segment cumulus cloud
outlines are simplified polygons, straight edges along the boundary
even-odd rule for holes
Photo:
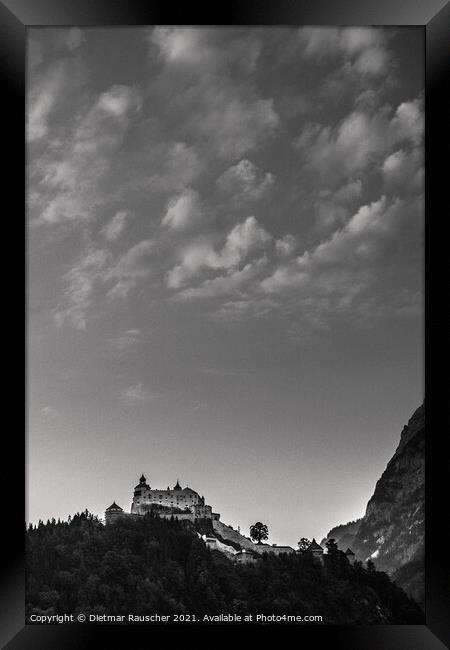
[[[203,213],[199,193],[189,187],[179,195],[170,201],[166,212],[161,222],[163,226],[175,231],[185,231],[202,222]]]
[[[51,116],[52,112],[61,100],[63,96],[63,90],[67,83],[68,63],[64,59],[52,65],[46,72],[31,88],[28,98],[27,125],[27,138],[29,142],[34,142],[40,140],[47,135],[49,127],[48,123]],[[42,56],[37,45],[33,47],[31,54],[34,55],[34,61],[40,63]]]
[[[206,91],[206,109],[202,115],[193,119],[191,123],[201,136],[209,138],[211,143],[214,143],[217,154],[221,157],[227,159],[236,159],[259,147],[273,136],[279,124],[279,117],[275,111],[273,98],[268,99],[239,96],[234,89],[220,89],[216,91],[212,88]]]
[[[88,313],[94,303],[95,292],[99,284],[103,282],[105,272],[111,259],[110,253],[106,250],[91,248],[81,258],[73,268],[64,275],[63,279],[66,285],[61,303],[54,315],[56,323],[60,325],[67,321],[74,325],[77,329],[84,330],[87,324]]]
[[[109,299],[122,298],[126,297],[136,285],[138,281],[147,278],[151,272],[151,263],[155,250],[155,242],[151,238],[137,243],[124,253],[108,271],[105,276],[105,280],[113,280],[114,284],[107,294]]]
[[[335,191],[329,190],[320,190],[317,197],[314,201],[314,205],[316,224],[317,230],[321,231],[329,229],[344,223],[350,215],[350,211],[360,200],[362,193],[362,181],[360,179],[344,184]]]
[[[66,30],[61,30],[60,35],[61,42],[70,52],[74,52],[76,50],[82,45],[85,40],[85,36],[82,30],[76,27],[71,27],[66,33]]]
[[[120,144],[129,125],[132,116],[140,108],[140,97],[136,90],[126,86],[115,85],[98,97],[87,111],[74,122],[75,126],[68,124],[64,138],[52,139],[44,153],[31,164],[30,174],[37,191],[30,197],[32,214],[40,223],[51,224],[78,219],[82,221],[92,217],[95,207],[106,200],[99,190],[99,183],[107,174],[114,159],[113,154]]]
[[[321,62],[339,57],[350,67],[364,75],[378,75],[384,73],[390,58],[390,54],[386,47],[387,43],[386,29],[364,27],[347,27],[343,28],[327,27],[306,27],[299,30],[299,40],[302,45],[305,58]]]
[[[304,295],[327,295],[333,293],[341,299],[345,296],[349,299],[360,293],[364,289],[378,276],[382,275],[382,260],[386,250],[399,232],[405,231],[409,220],[409,229],[418,222],[422,206],[420,201],[406,202],[400,199],[390,201],[384,196],[370,204],[362,206],[348,221],[344,227],[338,230],[328,239],[311,250],[307,250],[288,264],[279,266],[274,273],[263,280],[260,287],[263,292],[269,294],[278,294],[282,292],[302,291]]]
[[[81,329],[113,303],[140,291],[168,301],[209,300],[206,309],[215,309],[215,317],[238,322],[279,309],[291,314],[302,307],[318,324],[325,310],[364,303],[369,286],[383,278],[396,233],[403,243],[400,259],[407,259],[407,242],[413,242],[416,225],[409,240],[405,215],[423,189],[423,99],[403,97],[401,86],[390,85],[396,74],[395,39],[384,29],[356,28],[310,28],[273,30],[160,27],[145,31],[151,72],[142,91],[129,85],[104,86],[88,76],[89,66],[81,74],[81,61],[89,63],[89,48],[82,47],[85,34],[76,28],[52,35],[44,49],[37,40],[29,49],[33,62],[28,107],[28,137],[30,142],[28,203],[31,222],[47,226],[36,230],[37,239],[81,243],[86,249],[68,272],[59,271],[64,290],[54,317]],[[111,339],[110,346],[119,352],[135,345],[140,336],[125,332]],[[258,208],[258,219],[250,215]]]
[[[358,108],[352,112],[335,127],[312,124],[307,125],[301,134],[294,142],[294,146],[302,156],[305,166],[319,174],[327,183],[335,183],[344,180],[348,181],[360,175],[372,164],[378,161],[390,151],[392,147],[403,141],[411,145],[419,142],[423,136],[423,113],[421,108],[422,100],[416,99],[409,102],[402,102],[392,116],[388,108],[373,112]]]
[[[149,41],[159,47],[160,56],[169,63],[177,63],[183,65],[197,65],[209,60],[214,54],[214,48],[209,45],[205,37],[206,31],[198,28],[174,27],[159,27],[152,30],[149,36]]]
[[[132,216],[130,212],[126,211],[119,211],[103,228],[101,231],[102,235],[110,242],[117,240],[124,231],[126,227],[127,220]]]
[[[237,65],[247,72],[253,71],[258,61],[262,48],[260,40],[255,32],[251,33],[247,30],[223,28],[218,32],[216,28],[194,27],[156,27],[148,33],[148,41],[150,46],[149,55],[151,60],[154,56],[155,48],[159,59],[164,61],[167,66],[179,68],[184,72],[189,68],[203,72],[223,72],[228,67]]]
[[[65,288],[62,299],[54,314],[55,320],[58,325],[68,322],[78,329],[85,330],[89,319],[94,317],[93,307],[105,298],[110,301],[120,298],[124,298],[136,287],[139,282],[148,278],[152,270],[151,262],[155,247],[153,240],[144,240],[115,257],[109,250],[98,248],[90,244],[78,261],[63,277]]]
[[[203,170],[203,164],[194,146],[189,146],[184,142],[171,142],[165,147],[165,151],[159,156],[158,167],[163,169],[151,175],[147,186],[162,190],[179,192],[183,190],[198,177]]]
[[[260,275],[261,271],[266,267],[268,260],[266,256],[260,258],[247,264],[241,269],[227,271],[224,275],[219,275],[214,278],[205,280],[195,287],[190,287],[178,293],[176,298],[181,300],[202,299],[215,298],[241,291],[246,284]]]
[[[298,245],[297,238],[290,234],[288,234],[280,239],[276,240],[275,244],[276,252],[282,257],[288,257],[294,252]]]
[[[221,191],[231,195],[237,200],[248,199],[259,199],[266,195],[273,185],[274,181],[274,176],[271,172],[264,173],[248,159],[242,159],[239,163],[227,169],[217,180],[217,184]]]
[[[399,149],[386,157],[381,166],[384,184],[387,189],[392,192],[402,193],[409,192],[422,192],[424,185],[424,164],[423,153],[420,148],[415,148],[410,151]]]
[[[258,224],[257,220],[252,216],[234,227],[227,236],[224,245],[218,252],[209,240],[195,242],[181,250],[181,262],[167,274],[167,283],[169,287],[175,289],[179,288],[189,279],[197,276],[199,272],[205,269],[230,269],[235,267],[244,260],[250,251],[263,248],[266,243],[272,240],[272,236]]]

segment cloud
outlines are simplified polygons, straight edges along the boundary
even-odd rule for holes
[[[383,176],[384,185],[389,191],[398,193],[419,192],[423,192],[424,182],[424,162],[423,151],[419,148],[415,148],[410,151],[400,149],[387,156],[383,162],[381,168]]]
[[[178,192],[183,190],[198,177],[203,170],[203,164],[194,146],[189,146],[184,142],[171,142],[166,146],[164,151],[158,157],[158,170],[162,167],[162,171],[158,171],[151,175],[148,183],[149,187],[171,192],[172,191]]]
[[[179,288],[189,279],[197,276],[199,272],[205,269],[230,269],[235,267],[244,260],[250,251],[263,248],[266,243],[272,240],[272,236],[259,225],[256,219],[252,216],[234,227],[227,236],[223,248],[216,252],[211,242],[207,240],[195,242],[181,250],[181,263],[174,267],[167,275],[167,285],[171,288],[175,289]]]
[[[120,335],[116,337],[109,339],[109,344],[115,351],[119,352],[123,352],[128,349],[135,346],[139,342],[140,338],[140,329],[128,329]]]
[[[315,214],[315,226],[318,231],[322,231],[327,230],[345,222],[350,215],[350,210],[353,209],[360,200],[363,188],[361,179],[359,179],[345,184],[340,187],[335,191],[329,190],[320,190],[317,197],[313,203]]]
[[[306,27],[299,30],[299,40],[303,48],[303,53],[306,59],[310,59],[320,63],[329,60],[336,60],[336,56],[347,63],[345,64],[363,75],[379,75],[385,72],[391,57],[390,52],[386,49],[387,37],[386,30],[381,28],[365,27],[348,27],[344,28],[326,27]]]
[[[250,72],[254,70],[259,58],[262,47],[261,43],[255,32],[226,28],[222,28],[219,33],[216,28],[192,27],[156,27],[148,33],[149,57],[152,62],[156,51],[158,58],[171,68],[179,68],[184,72],[190,69],[203,73],[208,72],[223,73],[231,66],[239,66],[241,71]]]
[[[332,184],[357,178],[369,167],[381,159],[396,145],[401,142],[416,144],[423,138],[423,116],[420,99],[400,104],[392,117],[388,108],[373,112],[359,108],[352,112],[335,127],[312,124],[307,125],[301,134],[294,142],[294,146],[303,158],[305,167],[317,173],[325,183]]]
[[[265,174],[259,170],[257,166],[247,159],[242,159],[240,162],[226,170],[217,180],[217,185],[221,191],[233,196],[235,200],[239,200],[252,199],[256,200],[262,198],[272,187],[274,183],[274,176],[269,172]]]
[[[350,218],[343,228],[339,229],[328,239],[311,250],[306,251],[289,263],[278,267],[273,274],[261,281],[260,288],[264,293],[278,295],[283,292],[297,292],[298,297],[302,296],[317,300],[321,297],[334,296],[333,302],[342,306],[352,302],[354,298],[382,277],[384,264],[391,244],[401,233],[416,227],[420,219],[422,207],[421,201],[417,200],[405,201],[398,198],[389,201],[385,195],[378,200],[363,206]]]
[[[70,121],[62,132],[64,137],[51,138],[47,147],[41,156],[32,161],[29,174],[36,192],[30,196],[31,216],[41,224],[52,224],[76,220],[83,221],[92,217],[97,206],[105,202],[105,195],[100,190],[100,183],[107,175],[114,161],[114,153],[121,143],[133,116],[140,109],[140,96],[136,90],[125,86],[114,85],[106,92],[100,94],[88,109],[80,111],[78,118]]]
[[[152,258],[155,252],[155,241],[151,239],[144,240],[133,246],[120,257],[117,262],[113,265],[105,276],[105,280],[113,280],[114,285],[109,291],[107,295],[108,299],[122,298],[126,297],[135,286],[139,280],[147,278],[151,272],[151,266]]]
[[[29,142],[34,142],[42,139],[47,135],[49,128],[48,124],[50,116],[62,99],[63,95],[63,90],[67,84],[68,62],[63,60],[52,65],[41,78],[32,85],[28,99],[27,124],[27,138]],[[36,45],[30,53],[40,64],[41,57]]]
[[[67,321],[74,325],[76,329],[85,330],[87,323],[87,315],[94,303],[95,292],[98,285],[103,283],[105,270],[110,262],[111,256],[108,251],[90,247],[87,253],[83,255],[74,267],[64,275],[63,279],[66,283],[62,303],[54,313],[55,322],[60,325]]]
[[[80,29],[76,27],[71,27],[65,35],[65,44],[69,51],[73,52],[79,48],[85,40],[85,37],[83,33]]]
[[[150,401],[153,397],[145,388],[142,382],[138,381],[135,385],[132,385],[127,388],[120,391],[120,395],[121,399],[131,405],[135,404],[144,403]]]
[[[195,190],[188,188],[179,195],[170,201],[166,213],[163,218],[161,224],[171,230],[178,231],[185,231],[200,223],[203,217],[203,213],[199,194]]]
[[[159,27],[152,30],[149,36],[149,42],[158,46],[160,55],[167,63],[171,64],[176,63],[184,66],[200,64],[205,61],[207,62],[214,53],[214,48],[208,45],[205,35],[205,31],[199,28]]]
[[[242,300],[233,300],[226,302],[213,312],[213,319],[220,322],[235,323],[239,323],[243,321],[263,318],[263,317],[272,313],[280,307],[279,303],[272,298],[260,298],[255,297]]]
[[[267,99],[239,96],[235,89],[230,88],[216,89],[212,88],[206,91],[206,109],[198,116],[192,120],[192,125],[201,137],[209,137],[210,144],[214,144],[217,155],[226,159],[236,159],[259,147],[273,136],[279,124],[279,117],[274,108],[274,102],[272,98]]]
[[[239,270],[228,271],[225,275],[220,275],[214,278],[205,280],[197,286],[185,289],[177,294],[177,299],[186,300],[215,298],[238,292],[250,281],[259,276],[261,272],[267,264],[268,260],[265,255],[257,260],[249,263]]]
[[[124,231],[126,227],[127,220],[132,216],[130,212],[126,211],[120,211],[102,228],[101,233],[107,240],[111,242],[117,240]]]
[[[283,238],[276,240],[275,244],[276,252],[282,257],[287,257],[291,255],[297,247],[298,243],[296,237],[290,234],[286,234]]]
[[[147,239],[134,245],[124,252],[115,256],[107,249],[97,248],[90,243],[77,262],[63,277],[65,288],[62,299],[54,313],[55,322],[59,325],[69,321],[76,329],[85,330],[89,319],[97,315],[93,307],[98,307],[102,300],[112,301],[118,299],[122,299],[129,295],[139,282],[149,277],[152,271],[152,262],[155,251],[155,240]]]

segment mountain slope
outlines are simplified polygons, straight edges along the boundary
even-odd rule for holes
[[[334,538],[340,549],[344,550],[348,547],[352,547],[356,535],[363,518],[340,525],[336,526],[328,532],[328,534],[320,543],[324,549],[327,540],[332,538]]]
[[[359,560],[364,561],[370,558],[375,562],[377,569],[385,571],[400,585],[422,605],[424,600],[424,555],[425,465],[425,405],[417,409],[403,429],[398,447],[376,485],[374,493],[368,503],[365,515],[362,519],[350,545]]]

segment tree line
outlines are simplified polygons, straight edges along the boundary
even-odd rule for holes
[[[74,613],[114,614],[181,613],[216,614],[222,612],[245,614],[250,613],[320,615],[327,624],[424,623],[421,610],[385,573],[377,571],[373,564],[349,563],[344,553],[333,547],[324,558],[324,564],[316,562],[308,552],[278,555],[264,554],[257,563],[246,565],[237,564],[223,554],[206,547],[193,524],[172,519],[162,519],[150,513],[137,520],[125,518],[107,526],[85,510],[66,521],[51,521],[28,527],[26,534],[26,615]]]

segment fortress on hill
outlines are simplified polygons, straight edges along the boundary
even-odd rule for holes
[[[168,486],[166,490],[152,489],[147,483],[145,476],[142,475],[135,489],[130,513],[142,515],[147,513],[150,509],[159,510],[160,515],[165,516],[169,515],[179,519],[220,519],[220,514],[212,512],[211,506],[206,504],[204,496],[200,496],[196,491],[187,486],[183,488],[180,485],[178,479],[176,484],[172,489]]]
[[[205,498],[188,486],[182,488],[178,480],[173,488],[161,489],[152,488],[147,482],[146,476],[142,475],[134,489],[131,507],[131,512],[127,513],[115,502],[105,510],[105,523],[109,525],[122,518],[139,518],[150,512],[162,518],[172,518],[193,523],[202,521],[207,524],[208,534],[199,535],[208,547],[220,551],[233,558],[236,562],[245,563],[254,562],[260,559],[262,553],[296,553],[295,549],[289,546],[279,546],[275,544],[257,544],[220,520],[220,514],[212,511],[212,507],[205,502]],[[316,560],[323,561],[323,548],[313,539],[309,549]],[[353,553],[349,549],[348,560],[353,561]]]

